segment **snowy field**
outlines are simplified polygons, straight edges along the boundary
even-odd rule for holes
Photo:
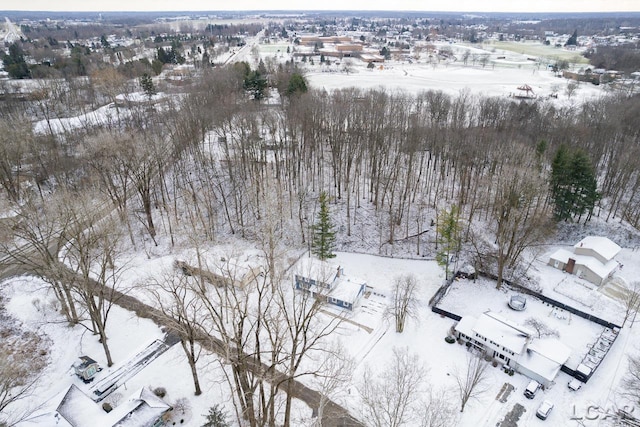
[[[475,95],[506,97],[518,94],[518,87],[527,84],[532,88],[538,97],[545,98],[557,93],[558,98],[552,98],[553,102],[566,105],[576,104],[602,96],[604,92],[601,87],[582,83],[569,98],[565,92],[568,80],[554,76],[553,72],[528,64],[520,68],[504,67],[466,67],[461,64],[440,65],[397,63],[390,62],[381,68],[368,69],[358,63],[349,74],[337,69],[332,72],[330,67],[322,71],[309,70],[306,76],[313,88],[332,90],[356,86],[363,89],[375,89],[382,88],[393,91],[404,91],[408,93],[416,93],[429,90],[440,90],[452,96],[458,96],[463,90]]]

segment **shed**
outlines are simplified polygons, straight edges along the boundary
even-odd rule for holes
[[[73,365],[74,369],[76,375],[86,383],[92,382],[96,374],[102,370],[98,363],[90,357],[84,355],[79,357],[79,360]]]

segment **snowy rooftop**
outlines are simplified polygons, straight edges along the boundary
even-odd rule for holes
[[[605,237],[597,236],[587,236],[575,245],[574,246],[575,249],[581,248],[586,249],[590,249],[596,252],[606,259],[611,260],[621,251],[621,247],[609,239]]]
[[[70,385],[57,409],[58,413],[73,427],[82,427],[94,425],[121,427],[135,427],[151,425],[172,407],[145,388],[139,389],[126,401],[114,408],[111,412],[107,413],[95,402],[75,385]]]
[[[527,349],[520,357],[518,360],[518,364],[528,370],[534,372],[547,380],[551,382],[555,379],[561,367],[561,364],[547,358],[531,349]]]
[[[71,385],[66,392],[56,410],[72,427],[80,427],[95,424],[97,420],[104,418],[105,412],[90,398],[75,385]]]
[[[355,303],[361,291],[363,285],[366,285],[366,281],[359,278],[353,277],[344,273],[344,268],[327,262],[305,257],[300,260],[297,265],[295,271],[298,275],[324,283],[330,286],[329,296],[345,302]]]
[[[296,264],[294,270],[295,274],[327,284],[332,284],[340,267],[325,261],[321,261],[314,258],[304,257]]]
[[[559,249],[549,256],[553,260],[557,260],[567,265],[569,258],[575,259],[576,265],[581,265],[586,267],[601,278],[603,279],[609,276],[619,265],[617,261],[613,259],[605,264],[602,263],[597,259],[591,256],[585,255],[579,255],[565,249]]]
[[[146,388],[141,388],[128,400],[115,408],[108,415],[108,425],[112,425],[115,427],[134,427],[151,425],[167,411],[171,409],[169,405]]]
[[[495,313],[487,312],[479,316],[472,327],[472,331],[510,350],[516,354],[522,354],[528,339],[533,333],[522,327]],[[469,328],[471,320],[466,320],[464,316],[457,327]],[[460,331],[473,337],[474,334],[471,334]]]
[[[357,299],[365,282],[359,279],[344,276],[344,273],[341,277],[337,277],[333,285],[332,291],[331,291],[328,296],[338,299],[342,301],[354,303]]]
[[[554,338],[539,338],[532,341],[528,347],[531,350],[550,360],[562,365],[567,361],[572,351],[558,339]]]

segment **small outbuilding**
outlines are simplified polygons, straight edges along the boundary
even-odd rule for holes
[[[102,370],[102,369],[96,361],[89,357],[84,355],[79,357],[79,360],[73,365],[74,369],[76,375],[86,383],[92,382],[96,374]]]

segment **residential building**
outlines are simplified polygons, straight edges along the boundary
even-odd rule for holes
[[[621,247],[606,237],[592,236],[588,236],[573,246],[572,250],[560,249],[551,254],[548,264],[556,268],[577,276],[599,286],[618,269],[620,264],[615,260],[615,256],[620,252]]]
[[[294,275],[295,288],[302,291],[309,293],[314,297],[323,298],[329,303],[348,310],[353,310],[362,296],[364,295],[366,288],[366,282],[360,279],[345,275],[343,268],[324,262],[311,259],[304,259],[299,266],[300,273]]]
[[[570,355],[570,350],[558,340],[553,338],[534,339],[533,332],[491,311],[487,311],[477,318],[470,316],[464,316],[455,327],[456,336],[470,347],[474,348],[483,355],[499,361],[505,365],[547,387],[553,383],[562,366],[568,359]]]

